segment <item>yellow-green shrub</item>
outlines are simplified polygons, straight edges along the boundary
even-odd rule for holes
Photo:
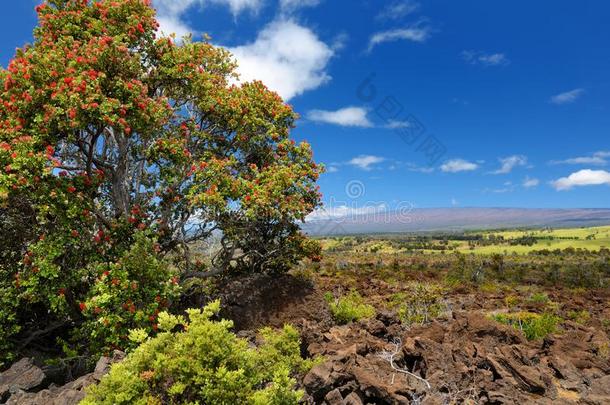
[[[525,336],[528,340],[536,340],[544,338],[549,334],[555,332],[558,325],[562,319],[550,314],[539,314],[528,312],[517,312],[515,313],[504,313],[496,314],[491,316],[495,321],[512,326],[513,327],[522,331]]]
[[[146,340],[123,361],[113,366],[109,374],[96,386],[92,387],[82,404],[249,404],[296,404],[304,393],[294,390],[295,381],[291,375],[296,371],[304,371],[309,363],[300,357],[298,332],[292,326],[286,326],[280,331],[265,329],[261,332],[263,341],[259,348],[251,348],[246,340],[238,338],[231,330],[233,322],[226,320],[214,321],[210,318],[219,311],[219,302],[215,302],[202,309],[187,310],[189,320],[164,313],[159,316],[159,328],[165,330],[149,340],[143,330],[133,331],[130,337],[136,340]],[[183,332],[169,332],[179,325],[183,325]]]
[[[415,282],[408,285],[405,291],[393,295],[390,300],[390,307],[397,308],[397,313],[402,322],[409,325],[414,324],[423,324],[440,316],[445,308],[443,301],[443,296],[445,289],[439,285],[432,283],[421,283]]]
[[[329,305],[330,310],[336,322],[344,324],[365,318],[369,318],[375,315],[375,308],[371,305],[365,303],[363,297],[356,291],[351,291],[349,294],[335,299],[331,293],[326,293],[325,298]]]

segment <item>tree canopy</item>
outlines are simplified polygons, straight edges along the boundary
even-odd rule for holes
[[[68,324],[71,335],[94,340],[102,348],[121,346],[127,327],[155,327],[155,316],[177,296],[181,279],[249,271],[264,272],[286,271],[291,264],[306,256],[316,257],[318,248],[300,232],[299,224],[321,201],[315,183],[322,169],[314,163],[309,144],[295,142],[289,137],[297,116],[283,100],[260,82],[238,83],[235,62],[229,52],[208,42],[158,36],[155,12],[148,0],[49,0],[36,8],[39,18],[32,44],[19,49],[7,69],[0,69],[0,209],[2,246],[0,250],[0,348],[19,348]],[[221,247],[209,262],[194,260],[191,250],[192,243],[219,236]]]

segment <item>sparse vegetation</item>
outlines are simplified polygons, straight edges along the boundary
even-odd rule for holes
[[[528,312],[518,312],[514,313],[499,313],[491,316],[495,321],[509,325],[523,332],[523,333],[528,340],[536,340],[541,339],[556,331],[557,327],[561,320],[561,319],[553,315],[547,313],[539,314]]]
[[[529,301],[533,303],[544,304],[546,304],[550,302],[550,300],[548,296],[548,294],[541,292],[537,292],[533,294],[529,297]]]
[[[371,305],[365,303],[364,298],[356,291],[350,291],[347,295],[335,298],[332,293],[326,293],[325,298],[328,303],[331,312],[336,322],[340,324],[344,324],[362,319],[369,318],[375,315],[375,308]]]
[[[571,320],[582,325],[584,325],[588,323],[591,317],[590,312],[584,309],[582,310],[573,310],[568,312],[567,317]]]
[[[404,291],[393,295],[390,299],[390,307],[395,309],[402,322],[408,325],[417,324],[424,324],[440,316],[446,310],[446,306],[443,301],[444,288],[436,284],[415,282],[409,284]]]

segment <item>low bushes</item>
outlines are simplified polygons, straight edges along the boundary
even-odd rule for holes
[[[492,315],[491,318],[498,322],[509,325],[522,331],[525,336],[528,340],[536,340],[544,338],[549,334],[555,332],[559,323],[562,322],[560,318],[550,314],[539,314],[528,312],[517,312],[515,313],[501,313]]]
[[[359,293],[355,291],[351,291],[349,294],[342,297],[336,298],[330,293],[326,293],[325,298],[329,305],[330,310],[336,322],[344,324],[365,318],[369,318],[375,315],[375,308],[371,305],[365,303],[364,300]]]
[[[296,372],[306,372],[311,366],[311,361],[303,360],[300,355],[300,342],[298,332],[290,325],[277,332],[267,328],[261,331],[263,343],[257,348],[251,348],[246,340],[238,338],[230,330],[233,322],[226,320],[215,321],[210,318],[219,311],[219,302],[215,302],[202,309],[188,309],[188,323],[183,317],[170,315],[164,312],[159,314],[158,327],[163,331],[153,338],[148,338],[145,329],[131,330],[130,339],[144,342],[121,363],[116,364],[97,386],[92,387],[82,404],[197,404],[296,404],[303,395],[301,391],[294,390],[295,381],[291,376]]]
[[[402,322],[408,325],[415,324],[424,324],[431,320],[439,317],[445,309],[443,301],[444,288],[438,285],[430,283],[421,283],[415,282],[408,285],[405,291],[393,295],[390,301],[390,307],[397,309],[397,313]]]

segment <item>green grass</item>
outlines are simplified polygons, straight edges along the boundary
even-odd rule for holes
[[[442,235],[426,234],[421,235],[429,238],[426,243],[438,246],[441,238],[447,240],[446,245],[453,250],[445,250],[447,254],[456,251],[467,254],[472,253],[483,255],[502,254],[527,254],[534,251],[564,249],[571,248],[592,251],[598,251],[602,248],[610,248],[610,226],[601,226],[599,227],[566,228],[547,230],[541,229],[495,231],[469,231],[465,234],[474,235],[481,235],[485,238],[496,237],[503,237],[504,241],[488,246],[476,246],[472,250],[466,240],[451,239],[451,234]],[[418,244],[412,240],[417,234],[393,234],[391,235],[368,235],[322,238],[318,239],[325,251],[342,251],[356,253],[394,254],[409,253],[408,249],[401,247],[400,243],[391,243],[402,240],[408,241],[411,237],[411,243]],[[544,238],[558,238],[554,240],[538,239],[532,246],[510,245],[510,240],[518,239],[523,237]],[[420,253],[431,254],[437,254],[443,251],[423,248],[414,250]]]
[[[523,333],[528,340],[539,340],[556,331],[558,325],[561,321],[561,319],[551,314],[539,314],[528,312],[517,312],[515,313],[501,313],[492,315],[491,318],[500,323],[508,325],[523,332]]]
[[[461,243],[458,250],[464,253],[472,252],[480,254],[509,253],[526,254],[533,251],[546,249],[550,250],[571,248],[598,251],[603,247],[610,248],[610,226],[603,226],[601,227],[569,228],[549,230],[522,230],[500,231],[489,231],[480,233],[486,236],[502,236],[506,240],[511,239],[515,239],[527,236],[540,237],[571,238],[574,239],[540,240],[531,246],[520,246],[498,245],[476,247],[471,251],[466,243]],[[587,240],[587,236],[595,235],[595,239]]]

